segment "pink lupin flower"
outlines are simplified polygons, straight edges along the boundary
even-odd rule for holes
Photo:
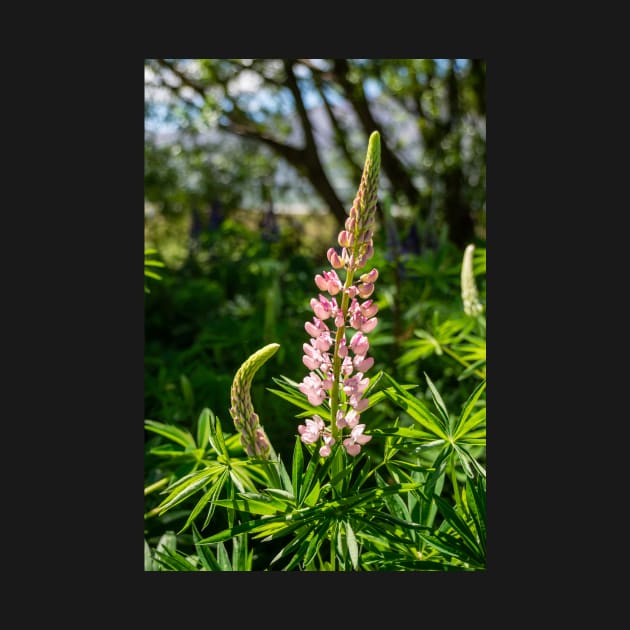
[[[349,456],[357,456],[361,450],[361,446],[372,440],[372,436],[368,435],[362,435],[366,425],[364,424],[357,424],[352,430],[350,436],[343,440],[343,444]]]
[[[315,277],[315,282],[319,289],[323,291],[327,291],[331,296],[336,294],[342,289],[342,284],[337,274],[334,270],[329,271],[323,271],[321,275],[317,274]]]
[[[373,317],[373,318],[366,320],[363,318],[364,320],[360,326],[359,328],[362,332],[367,333],[371,332],[376,326],[378,322],[377,318]]]
[[[326,394],[323,381],[317,374],[312,372],[304,378],[302,383],[298,386],[300,391],[307,396],[310,404],[317,406],[321,404],[326,397]]]
[[[317,337],[321,334],[326,332],[330,332],[328,327],[321,319],[314,317],[313,319],[313,323],[309,322],[305,322],[305,329],[308,334],[313,338]]]
[[[340,370],[340,373],[345,376],[349,376],[354,370],[354,364],[352,358],[349,356],[347,356],[343,359]]]
[[[358,371],[364,372],[368,370],[373,366],[374,362],[374,357],[366,357],[363,355],[355,355],[352,361],[354,368]]]
[[[373,317],[378,311],[378,305],[371,300],[367,300],[360,306],[361,314],[367,319]]]
[[[308,418],[305,421],[305,425],[298,425],[298,431],[301,436],[301,441],[306,444],[311,444],[316,442],[319,438],[325,427],[324,423],[320,416],[314,415],[312,419]]]
[[[363,378],[363,373],[358,371],[355,375],[344,380],[343,391],[350,397],[360,397],[368,387],[369,383],[369,378]]]
[[[358,424],[360,418],[360,414],[353,408],[345,413],[340,410],[337,412],[336,423],[339,428],[348,427],[352,429]]]
[[[342,338],[339,345],[337,349],[337,353],[340,357],[344,358],[348,355],[348,351],[347,344],[345,337],[343,338]]]
[[[353,335],[350,341],[350,349],[356,354],[361,355],[365,355],[369,349],[369,343],[368,339],[366,335],[359,331]]]
[[[329,261],[333,268],[338,269],[342,268],[344,266],[342,261],[334,248],[329,248],[327,252],[327,257]]]
[[[331,446],[335,444],[335,439],[329,434],[323,434],[322,437],[324,444],[319,450],[320,457],[326,457],[330,455],[331,451]]]
[[[325,320],[333,315],[333,308],[336,313],[336,302],[334,298],[330,301],[323,296],[319,294],[319,300],[312,298],[310,302],[311,307],[314,311],[315,315],[318,319]]]
[[[370,345],[366,336],[377,324],[378,307],[371,298],[379,272],[375,269],[359,274],[373,254],[373,236],[376,224],[376,210],[380,161],[380,135],[375,131],[370,137],[360,184],[351,208],[337,239],[341,252],[332,247],[327,250],[327,258],[332,268],[315,275],[314,282],[318,289],[329,294],[330,300],[322,295],[309,301],[315,317],[304,325],[311,338],[309,344],[304,344],[303,363],[311,372],[298,387],[312,405],[321,405],[327,397],[331,413],[331,425],[327,430],[320,416],[314,416],[298,427],[302,442],[310,445],[322,439],[323,444],[319,449],[320,457],[328,457],[332,451],[332,446],[343,439],[344,430],[350,430],[350,436],[342,441],[349,455],[356,456],[371,437],[363,435],[364,424],[359,424],[360,415],[369,405],[369,400],[363,397],[371,380],[363,374],[374,365],[374,359],[367,356]],[[346,275],[344,284],[335,270],[344,268]],[[356,330],[348,342],[345,335],[348,327]],[[331,319],[337,331],[332,331],[323,321]],[[340,300],[339,305],[334,296],[338,294]]]
[[[322,363],[325,359],[320,350],[313,345],[310,345],[305,343],[303,347],[305,353],[303,357],[303,362],[306,367],[310,370],[314,370],[319,369]],[[311,344],[315,341],[311,339]]]
[[[379,273],[377,269],[373,268],[369,273],[365,273],[360,276],[360,281],[364,283],[373,283],[377,280]]]

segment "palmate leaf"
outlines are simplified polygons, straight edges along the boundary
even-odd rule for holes
[[[447,426],[441,418],[432,413],[425,403],[407,391],[390,376],[386,374],[386,377],[392,385],[392,390],[388,389],[384,390],[387,397],[404,410],[416,422],[422,426],[431,434],[435,437],[448,440],[447,430]]]
[[[380,505],[385,495],[411,491],[422,492],[420,488],[422,484],[418,483],[403,483],[390,485],[385,488],[373,488],[353,495],[310,507],[294,509],[286,514],[264,517],[260,519],[253,519],[224,530],[202,540],[202,544],[213,543],[229,539],[233,536],[248,531],[258,537],[277,537],[287,535],[297,528],[317,519],[333,516],[337,518],[359,507],[367,509],[373,504]],[[264,508],[260,503],[256,505],[257,509],[266,509],[267,503]],[[240,507],[245,507],[245,503],[240,503]]]
[[[224,469],[215,483],[213,483],[209,490],[206,491],[190,513],[184,525],[178,533],[183,533],[200,513],[206,505],[210,502],[210,506],[204,524],[204,528],[209,523],[214,513],[216,505],[214,501],[220,494],[229,476],[229,469]]]
[[[469,431],[485,421],[485,406],[473,413],[476,404],[481,395],[485,391],[486,383],[485,379],[479,383],[463,405],[462,410],[455,424],[453,439],[458,439]]]

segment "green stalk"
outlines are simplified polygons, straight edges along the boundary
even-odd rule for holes
[[[337,329],[335,340],[335,349],[333,363],[333,383],[331,391],[331,433],[333,438],[338,439],[339,434],[339,430],[336,425],[336,415],[338,410],[339,396],[339,380],[342,360],[338,353],[341,341],[344,337],[345,333],[345,321],[347,313],[349,297],[346,291],[352,284],[354,270],[348,271],[343,289],[342,300],[340,308],[344,318],[344,324]]]
[[[144,495],[146,496],[151,493],[163,487],[169,483],[169,478],[165,477],[160,480],[148,486],[144,490]]]

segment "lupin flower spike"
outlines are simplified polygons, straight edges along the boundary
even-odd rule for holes
[[[461,294],[463,303],[464,311],[467,315],[475,317],[483,312],[483,307],[479,300],[474,274],[473,265],[474,244],[469,244],[466,248],[464,254],[461,271]]]
[[[234,421],[234,425],[240,434],[240,441],[247,455],[267,460],[271,458],[272,448],[263,428],[260,424],[259,419],[253,408],[250,391],[253,378],[255,374],[264,363],[276,353],[280,346],[277,342],[265,346],[254,353],[240,366],[234,377],[231,389],[231,404],[230,413]]]
[[[330,409],[330,423],[328,427],[318,414],[297,428],[303,443],[312,444],[323,441],[318,453],[323,457],[329,456],[333,445],[340,440],[348,455],[356,456],[372,436],[362,434],[366,424],[359,424],[360,414],[370,403],[363,396],[369,384],[369,378],[364,378],[364,373],[373,366],[374,359],[366,356],[370,346],[366,335],[377,325],[376,315],[378,308],[371,297],[378,274],[377,269],[362,273],[354,284],[354,274],[365,266],[374,251],[372,237],[375,229],[380,165],[380,134],[374,131],[370,137],[360,184],[348,217],[338,236],[341,253],[330,247],[326,256],[333,269],[316,275],[315,282],[319,290],[330,295],[330,299],[321,294],[310,302],[314,315],[313,321],[305,324],[306,331],[311,337],[310,344],[304,344],[303,363],[310,371],[299,386],[300,391],[307,396],[310,404],[321,405],[327,398]],[[345,269],[345,281],[343,285],[336,271]],[[356,330],[350,339],[346,339],[346,327]],[[333,334],[328,325],[337,327]],[[344,439],[344,429],[351,432]]]

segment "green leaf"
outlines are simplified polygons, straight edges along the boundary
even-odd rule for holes
[[[232,539],[232,567],[233,571],[248,571],[247,552],[247,534],[242,534]]]
[[[447,501],[440,497],[434,496],[434,499],[438,505],[439,509],[446,521],[468,545],[470,549],[478,551],[479,547],[478,542],[466,522]]]
[[[176,536],[173,531],[166,531],[161,537],[158,542],[156,549],[157,552],[163,552],[167,550],[175,551],[177,542]]]
[[[324,417],[328,412],[324,406],[316,407],[307,402],[307,398],[300,393],[299,395],[270,388],[265,388],[270,392],[298,407],[307,410],[309,416],[310,415],[317,414]]]
[[[233,569],[232,565],[231,565],[228,553],[223,543],[222,542],[217,545],[217,561],[222,571],[232,571]]]
[[[172,551],[167,548],[164,552],[156,551],[156,556],[158,560],[166,570],[179,571],[197,571],[197,568],[185,557],[176,551]]]
[[[319,550],[326,537],[325,535],[330,525],[329,522],[325,521],[313,530],[312,537],[304,554],[302,561],[304,565],[310,564]]]
[[[145,259],[144,262],[144,267],[149,266],[165,268],[165,264],[162,262],[157,260]]]
[[[449,415],[445,404],[441,396],[433,383],[429,377],[425,372],[424,375],[432,394],[434,402],[444,421],[444,427],[448,426],[449,420]]]
[[[221,571],[221,568],[214,556],[209,546],[200,544],[198,543],[201,539],[201,535],[195,524],[193,522],[192,527],[194,544],[201,563],[208,571]]]
[[[456,426],[462,425],[470,415],[478,399],[485,389],[486,385],[486,381],[485,379],[477,385],[464,404]]]
[[[205,450],[209,443],[210,427],[210,419],[209,421],[210,413],[208,408],[204,408],[199,416],[197,424],[197,446],[200,448]]]
[[[426,331],[422,330],[417,330],[413,332],[416,336],[427,341],[429,346],[434,350],[437,355],[442,355],[443,353],[440,342],[436,338]]]
[[[358,546],[354,532],[349,521],[344,522],[346,533],[346,542],[352,565],[355,570],[358,570],[359,566],[359,555]]]
[[[292,471],[292,481],[293,493],[296,498],[300,496],[300,482],[303,471],[303,452],[300,438],[296,437],[293,454]]]
[[[202,497],[195,506],[188,517],[185,524],[179,532],[181,535],[194,520],[209,501],[213,501],[220,493],[229,475],[229,470],[224,470],[219,478]],[[212,502],[209,509],[204,527],[208,524],[215,510],[215,504]]]
[[[462,441],[464,437],[467,442],[472,438],[483,438],[485,441],[486,433],[485,426],[480,430],[472,433],[472,429],[482,424],[485,424],[486,418],[486,407],[479,409],[467,419],[464,423],[459,425],[454,435],[454,440]]]
[[[312,507],[316,504],[319,498],[320,493],[321,489],[319,481],[316,479],[309,494],[304,498],[303,503],[304,505]]]
[[[463,453],[467,460],[477,471],[481,476],[486,477],[486,470],[468,450],[468,449],[460,443],[455,445],[458,453]],[[467,476],[472,478],[474,476],[471,474],[467,474]]]
[[[435,433],[431,433],[419,430],[412,427],[385,427],[387,428],[375,429],[370,430],[370,434],[374,436],[396,436],[413,439],[423,442],[430,441],[430,442],[424,446],[435,446],[445,442],[444,438],[435,439]]]
[[[160,569],[159,565],[154,559],[150,548],[145,538],[144,545],[144,571],[159,571]]]
[[[293,487],[291,478],[289,476],[285,466],[281,459],[281,458],[278,454],[277,459],[277,464],[273,463],[269,465],[277,466],[280,481],[284,489],[288,492],[293,492]]]
[[[158,506],[161,514],[183,501],[191,495],[207,485],[217,473],[215,468],[207,468],[189,478],[184,484],[178,483],[177,488],[168,495]]]
[[[463,380],[474,374],[475,375],[481,378],[485,378],[485,370],[479,369],[484,367],[486,363],[486,359],[480,359],[469,366],[457,377],[459,382]]]
[[[287,507],[285,503],[274,497],[252,493],[245,493],[247,496],[242,493],[240,498],[232,500],[228,499],[218,500],[214,503],[219,506],[236,509],[243,512],[260,515],[274,515],[280,512],[285,512]]]
[[[184,400],[187,406],[191,408],[194,406],[194,396],[191,384],[189,378],[184,374],[180,374],[180,386]]]
[[[194,449],[196,446],[194,439],[190,433],[172,425],[165,424],[151,420],[145,420],[145,425],[147,430],[160,435],[179,444],[184,447]]]
[[[300,491],[297,497],[297,502],[298,506],[301,506],[303,502],[305,494],[309,493],[311,488],[311,483],[314,477],[317,467],[319,459],[319,455],[316,449],[313,449],[309,463],[302,479]]]
[[[220,421],[219,420],[210,409],[208,409],[209,423],[209,441],[213,449],[218,455],[222,455],[229,459],[229,453],[224,439]]]
[[[387,379],[392,383],[393,391],[385,390],[387,397],[407,412],[412,419],[436,436],[445,440],[449,439],[443,428],[440,419],[430,411],[426,404],[405,390],[390,376],[386,375]]]

